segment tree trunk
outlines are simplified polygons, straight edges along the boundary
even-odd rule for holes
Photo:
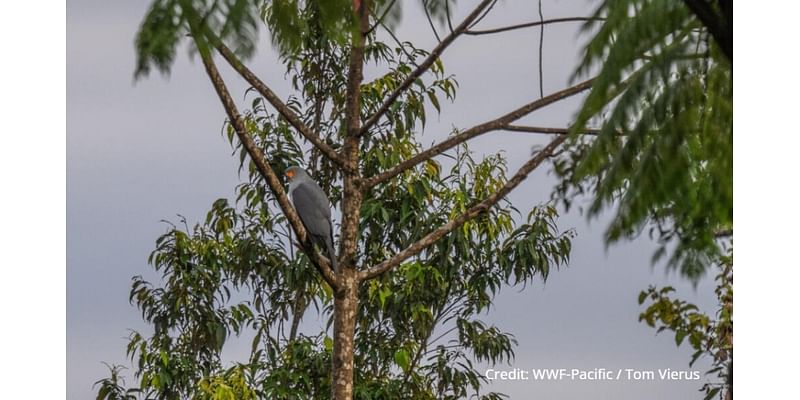
[[[355,270],[350,268],[343,268],[341,272],[341,286],[334,295],[334,339],[332,367],[333,367],[332,400],[352,400],[353,396],[354,346],[354,335],[358,306],[358,283]]]
[[[369,27],[369,15],[367,1],[353,0],[353,7],[359,17],[359,31],[353,33],[353,41],[350,55],[345,106],[345,121],[347,132],[342,151],[345,164],[349,170],[343,172],[344,193],[342,201],[342,230],[339,262],[338,287],[334,294],[334,339],[332,367],[332,400],[352,400],[354,389],[354,337],[358,306],[358,291],[359,281],[356,261],[358,234],[363,193],[359,173],[360,114],[361,110],[360,89],[363,78],[363,69],[366,32]]]

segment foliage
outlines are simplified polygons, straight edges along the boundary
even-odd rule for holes
[[[266,23],[274,45],[283,56],[302,50],[304,40],[311,35],[320,35],[339,45],[345,45],[356,28],[356,22],[352,0],[153,0],[136,35],[135,43],[137,59],[135,77],[147,76],[153,68],[164,74],[169,72],[181,42],[190,32],[195,38],[189,42],[195,47],[191,51],[209,52],[208,38],[216,37],[227,43],[241,58],[248,59],[257,47],[258,29],[262,22]],[[384,21],[391,26],[399,19],[402,12],[402,3],[391,0],[376,0],[371,3],[376,10],[391,8]],[[443,20],[446,10],[445,4],[452,4],[454,0],[431,0],[420,2],[434,17]],[[196,22],[201,31],[194,32],[190,25]]]
[[[305,256],[292,257],[282,216],[271,211],[275,206],[258,182],[240,185],[240,210],[222,199],[215,202],[204,223],[193,228],[174,226],[158,240],[150,261],[162,276],[163,286],[156,286],[136,276],[130,296],[154,331],[152,337],[133,332],[127,352],[138,367],[136,375],[143,398],[228,398],[230,392],[236,398],[325,398],[329,392],[331,339],[325,331],[309,336],[291,333],[312,304],[325,319],[331,319],[331,295]],[[553,207],[534,208],[525,224],[513,229],[513,209],[507,205],[455,232],[412,261],[362,288],[356,343],[356,398],[460,398],[479,391],[484,379],[471,360],[494,363],[512,360],[515,341],[511,335],[477,319],[491,306],[493,297],[505,286],[526,283],[568,261],[571,233],[558,234]],[[381,259],[396,248],[419,238],[428,226],[446,221],[451,213],[499,183],[491,178],[503,164],[495,157],[477,163],[465,149],[451,170],[443,174],[435,167],[421,168],[393,181],[365,202],[362,224],[365,228],[361,248],[362,260]],[[226,368],[220,362],[220,352],[230,336],[255,333],[249,361]],[[101,382],[102,399],[115,399],[126,390],[109,379]]]
[[[151,334],[132,332],[127,352],[135,366],[136,388],[126,389],[114,366],[110,377],[99,382],[98,399],[146,398],[163,399],[186,398],[216,399],[239,398],[302,399],[328,398],[331,390],[332,324],[332,293],[305,255],[295,250],[290,228],[275,199],[229,126],[224,131],[238,155],[244,182],[237,187],[237,201],[215,200],[205,220],[191,227],[183,219],[159,238],[148,261],[160,276],[160,283],[134,277],[130,298],[153,329]],[[482,390],[485,380],[473,363],[502,363],[513,359],[516,342],[511,334],[481,320],[502,288],[527,284],[568,262],[573,232],[558,231],[556,210],[547,204],[533,209],[525,217],[509,203],[501,202],[390,272],[360,285],[355,342],[355,397],[359,399],[452,399],[473,396],[483,399],[498,399],[502,395]],[[506,181],[506,163],[501,153],[477,159],[465,144],[448,154],[449,168],[431,160],[374,186],[365,196],[361,209],[360,232],[356,265],[367,267],[381,262],[498,190]],[[343,135],[344,83],[348,47],[327,35],[322,9],[309,1],[300,13],[307,18],[297,34],[297,47],[287,45],[281,58],[295,93],[285,103],[329,143],[339,142]],[[418,140],[429,114],[455,98],[457,83],[439,60],[399,98],[361,144],[359,169],[363,176],[373,176],[411,157],[422,148]],[[294,133],[284,118],[270,112],[261,97],[253,97],[250,109],[243,113],[246,129],[279,174],[291,165],[306,165],[336,205],[341,201],[339,172]],[[407,42],[391,47],[369,35],[365,51],[367,61],[384,67],[387,72],[361,85],[361,116],[371,115],[413,70],[413,65],[428,54]],[[220,355],[232,338],[252,338],[249,359],[225,366]],[[328,328],[315,330],[299,322],[310,315],[327,322]]]
[[[654,256],[654,260],[666,254],[668,246],[673,250],[668,265],[679,268],[686,277],[697,278],[720,253],[715,239],[718,231],[732,229],[733,216],[732,185],[732,65],[709,36],[707,30],[682,2],[668,0],[606,0],[593,15],[603,20],[586,23],[585,30],[595,30],[575,75],[583,75],[596,68],[600,70],[572,128],[577,137],[595,117],[603,125],[596,138],[580,137],[573,141],[571,151],[565,152],[555,170],[565,179],[556,193],[569,205],[575,195],[588,192],[595,194],[588,212],[592,217],[613,204],[617,204],[617,212],[606,233],[608,243],[638,234],[651,222],[651,234],[658,237],[663,245]]]
[[[695,351],[690,362],[690,367],[702,356],[709,356],[713,359],[712,367],[706,374],[716,374],[721,383],[703,385],[707,400],[718,394],[722,394],[722,389],[731,386],[732,378],[733,326],[733,267],[732,250],[728,254],[719,260],[720,271],[716,278],[717,286],[715,290],[719,306],[714,319],[699,311],[697,306],[679,299],[674,299],[669,296],[675,290],[671,287],[658,288],[651,287],[639,294],[639,304],[649,303],[640,316],[640,321],[645,321],[650,327],[657,327],[658,332],[669,330],[674,332],[676,345],[680,346],[686,340]]]
[[[251,55],[255,47],[259,24],[258,12],[261,0],[154,0],[137,32],[135,43],[137,57],[135,73],[136,77],[147,76],[154,66],[162,73],[168,73],[175,58],[177,47],[190,32],[196,34],[189,27],[192,21],[204,21],[203,26],[224,40],[229,40],[237,52],[245,57]],[[200,34],[198,44],[200,51],[210,51]]]

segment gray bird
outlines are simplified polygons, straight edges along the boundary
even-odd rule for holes
[[[293,204],[312,242],[325,251],[335,272],[338,270],[333,241],[333,229],[331,215],[331,205],[329,199],[320,187],[308,174],[305,170],[294,165],[286,170],[285,175],[289,183],[289,194],[292,198]]]

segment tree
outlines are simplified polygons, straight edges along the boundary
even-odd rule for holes
[[[712,4],[704,1],[638,0],[609,0],[602,3],[584,29],[594,29],[601,19],[602,24],[586,47],[584,58],[575,73],[578,77],[599,64],[600,70],[572,128],[573,132],[581,132],[590,120],[597,119],[602,126],[594,138],[577,137],[558,164],[557,170],[564,179],[557,193],[567,204],[574,195],[588,192],[594,198],[588,213],[591,217],[614,204],[618,210],[606,233],[608,243],[635,236],[648,226],[663,245],[653,257],[658,259],[667,253],[667,245],[674,247],[668,264],[695,280],[721,255],[718,239],[731,236],[733,221],[732,49],[727,49],[727,37],[732,41],[731,4],[727,1]],[[694,15],[693,10],[709,8],[708,20]]]
[[[592,139],[577,137],[556,165],[563,181],[556,193],[568,207],[574,195],[589,192],[594,199],[589,209],[590,217],[615,204],[618,210],[606,233],[607,243],[636,236],[647,226],[662,245],[653,258],[657,260],[673,248],[668,265],[679,269],[683,275],[695,281],[712,266],[719,266],[716,292],[719,302],[715,319],[699,311],[695,305],[670,297],[671,287],[659,289],[652,287],[640,294],[639,302],[652,301],[639,318],[660,331],[673,330],[678,347],[686,337],[695,351],[690,366],[702,355],[710,355],[714,365],[710,371],[723,380],[717,385],[705,385],[706,400],[718,395],[733,399],[733,257],[732,253],[733,219],[733,66],[732,1],[606,0],[598,8],[584,29],[591,30],[602,20],[601,25],[586,47],[584,58],[575,75],[582,75],[598,64],[601,68],[571,130],[579,133],[593,117],[599,119],[602,127]]]
[[[513,337],[475,319],[503,286],[524,284],[568,261],[570,233],[558,232],[552,206],[534,207],[524,223],[514,225],[516,209],[502,199],[551,156],[563,181],[554,195],[569,206],[574,195],[589,192],[594,198],[589,215],[617,203],[617,215],[607,233],[608,243],[636,235],[648,225],[664,244],[654,258],[661,257],[674,242],[670,263],[694,280],[720,255],[718,236],[732,236],[732,100],[732,6],[726,1],[607,0],[592,17],[545,20],[486,30],[473,29],[497,1],[483,0],[457,25],[451,19],[451,1],[422,1],[427,16],[448,25],[449,32],[430,53],[398,40],[392,47],[376,39],[379,28],[389,33],[401,6],[394,1],[196,0],[155,0],[137,36],[137,76],[145,76],[154,68],[168,73],[180,41],[188,35],[228,115],[227,133],[250,180],[240,186],[238,204],[216,201],[204,224],[172,229],[160,238],[150,261],[165,279],[161,288],[136,277],[130,296],[156,331],[150,338],[134,332],[127,351],[138,363],[138,389],[124,389],[116,368],[100,385],[99,398],[152,397],[250,398],[257,397],[412,398],[498,397],[481,393],[481,379],[471,360],[499,362],[513,357]],[[601,65],[598,76],[530,102],[482,124],[455,130],[449,138],[425,150],[415,139],[429,111],[441,109],[440,96],[453,101],[457,85],[438,58],[457,38],[580,20],[596,31],[575,76]],[[306,164],[342,211],[337,273],[310,243],[278,177],[288,165]],[[558,135],[509,177],[500,154],[475,161],[466,144],[471,138],[502,130]],[[285,101],[280,98],[243,64],[253,54],[260,19],[265,22],[297,93]],[[518,119],[558,101],[591,90],[571,127],[515,126]],[[215,63],[216,52],[258,92],[250,110],[240,114]],[[250,361],[225,369],[218,355],[228,335],[256,331]],[[297,325],[312,304],[332,322],[334,334],[303,335]],[[389,71],[372,82],[363,82],[363,67],[372,61]],[[444,154],[452,158],[450,170],[432,158]],[[587,127],[597,119],[602,129]]]
[[[728,255],[721,257],[718,262],[719,272],[715,278],[717,283],[715,291],[718,301],[718,307],[713,317],[701,312],[697,306],[680,299],[673,299],[670,295],[675,289],[668,286],[660,289],[652,286],[639,294],[639,304],[650,302],[640,316],[640,321],[645,321],[650,327],[657,328],[658,333],[667,330],[673,331],[677,347],[687,341],[694,351],[689,366],[693,365],[702,356],[711,357],[712,366],[705,375],[715,374],[721,381],[703,385],[702,389],[706,395],[704,399],[708,400],[719,394],[720,398],[724,395],[726,400],[733,399],[733,262],[730,250]]]
[[[376,39],[377,28],[389,31],[395,1],[269,1],[223,0],[154,0],[137,36],[137,76],[145,76],[154,68],[168,72],[180,41],[188,35],[228,116],[227,134],[249,179],[238,188],[237,204],[216,200],[203,223],[195,226],[175,225],[159,238],[149,261],[163,278],[160,286],[135,276],[130,298],[154,330],[150,336],[132,332],[127,352],[136,363],[137,387],[126,388],[114,366],[110,377],[99,382],[98,399],[142,398],[423,398],[501,397],[481,390],[483,379],[472,361],[503,362],[513,357],[514,337],[477,319],[503,287],[525,284],[568,262],[571,232],[558,232],[554,207],[537,206],[517,223],[519,211],[503,199],[535,169],[545,163],[567,139],[566,129],[521,127],[510,125],[530,113],[591,88],[591,80],[532,101],[484,123],[457,131],[435,146],[423,150],[416,137],[425,124],[427,112],[441,109],[441,97],[454,100],[457,84],[438,58],[455,40],[464,35],[493,8],[494,0],[483,0],[456,26],[451,22],[449,1],[422,2],[427,13],[452,28],[429,53],[399,39],[394,47]],[[306,165],[342,211],[337,274],[330,268],[330,261],[308,242],[304,228],[286,196],[280,176],[289,165]],[[510,176],[501,154],[475,160],[466,141],[491,132],[516,129],[559,134]],[[252,54],[261,12],[296,92],[284,101],[245,66],[243,59]],[[250,110],[240,113],[215,63],[216,52],[257,92]],[[230,367],[221,366],[220,351],[229,336],[254,333],[250,359]],[[312,306],[333,325],[333,335],[300,333],[299,322]],[[369,61],[384,66],[388,72],[371,82],[363,82],[363,66]],[[451,158],[449,169],[432,158],[443,154]]]

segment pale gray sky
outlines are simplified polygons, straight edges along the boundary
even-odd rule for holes
[[[178,213],[193,221],[201,219],[215,198],[232,197],[237,180],[237,163],[220,131],[225,115],[200,65],[181,52],[168,80],[157,75],[133,84],[132,75],[134,61],[133,36],[146,8],[147,1],[113,0],[73,0],[67,4],[67,184],[67,363],[67,399],[93,398],[92,383],[108,374],[101,361],[124,364],[127,329],[145,329],[137,310],[127,303],[132,275],[154,276],[145,262],[157,236],[165,231],[162,219],[175,220]],[[691,350],[677,347],[669,333],[656,336],[653,330],[638,322],[637,293],[651,284],[676,285],[682,297],[710,310],[714,303],[711,278],[702,279],[696,290],[686,281],[649,262],[654,246],[646,237],[605,250],[601,238],[605,220],[589,222],[574,210],[558,219],[561,229],[576,228],[571,265],[551,274],[546,286],[538,282],[521,291],[508,289],[496,299],[496,307],[484,318],[515,334],[519,344],[513,366],[521,368],[589,368],[687,369]],[[456,75],[461,87],[455,105],[444,105],[441,117],[431,119],[422,142],[429,143],[448,133],[452,124],[463,128],[496,116],[538,96],[538,28],[500,35],[462,38],[443,57],[446,69]],[[519,400],[533,397],[571,399],[601,398],[636,399],[699,398],[702,381],[602,382],[497,382],[492,388]],[[544,93],[566,87],[580,50],[576,23],[546,27],[544,50]],[[530,154],[530,147],[547,139],[523,135],[502,134],[475,139],[470,146],[480,154],[505,149],[512,171]],[[535,1],[503,0],[480,26],[489,27],[538,19]],[[547,200],[554,182],[543,169],[533,174],[510,198],[522,211]],[[259,56],[250,64],[277,92],[285,96],[289,91],[264,33]],[[435,42],[417,7],[407,4],[399,36],[429,49]],[[525,120],[537,125],[563,126],[575,111],[578,101],[569,101],[531,115]],[[593,6],[581,0],[544,1],[545,17],[587,15]],[[226,69],[229,85],[236,98],[241,100],[246,86]],[[472,2],[462,1],[457,14],[462,15]],[[226,349],[227,354],[237,354],[237,349]],[[693,368],[704,372],[704,363]]]

